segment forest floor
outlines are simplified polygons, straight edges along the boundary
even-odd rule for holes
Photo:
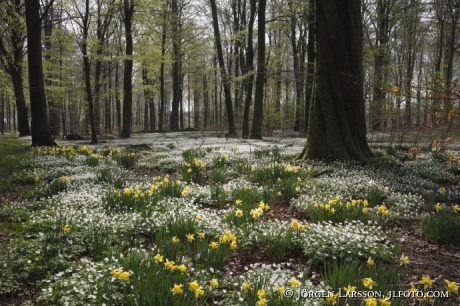
[[[460,282],[460,170],[455,162],[460,154],[455,141],[437,151],[419,152],[416,160],[406,151],[375,149],[376,158],[365,165],[294,160],[304,146],[303,138],[267,138],[263,140],[226,139],[198,132],[161,134],[136,134],[130,139],[105,138],[101,144],[93,146],[86,141],[59,141],[60,149],[30,149],[30,139],[3,137],[0,141],[0,264],[5,269],[0,279],[0,305],[263,305],[378,304],[384,305],[447,304],[458,305],[458,286]],[[330,296],[302,299],[288,298],[289,289],[295,292],[330,292]],[[359,293],[377,292],[383,296],[355,298],[343,296],[351,285]],[[396,297],[385,300],[389,291],[417,291],[414,298]],[[449,299],[443,296],[431,299],[426,294],[442,295],[449,293]],[[173,266],[161,266],[169,260]],[[369,286],[369,277],[375,284]]]

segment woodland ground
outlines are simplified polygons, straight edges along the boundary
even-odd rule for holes
[[[141,252],[147,256],[161,255],[185,266],[187,271],[166,282],[163,295],[171,295],[171,300],[155,303],[159,305],[264,305],[264,300],[270,305],[338,304],[373,305],[371,300],[357,299],[281,300],[276,291],[280,288],[298,288],[333,291],[352,285],[364,290],[363,278],[372,274],[375,280],[385,276],[365,263],[370,259],[386,271],[396,271],[397,277],[387,284],[382,280],[375,285],[374,290],[409,290],[413,286],[422,292],[429,290],[447,291],[446,280],[460,284],[460,229],[457,209],[460,198],[458,159],[460,141],[450,140],[432,149],[428,140],[418,144],[424,150],[411,155],[406,150],[412,143],[403,143],[404,150],[388,149],[388,143],[374,139],[377,157],[366,165],[351,163],[326,163],[314,161],[293,161],[306,142],[303,138],[277,137],[254,140],[229,139],[199,132],[181,132],[161,134],[135,134],[131,139],[105,138],[94,147],[85,140],[72,142],[61,140],[57,143],[68,148],[55,151],[30,149],[30,139],[0,138],[0,265],[5,269],[0,281],[0,305],[150,305],[143,297],[148,295],[136,278],[139,274],[129,259]],[[425,218],[439,216],[443,210],[456,218],[451,229],[439,229],[436,235],[428,235],[422,224]],[[458,293],[450,292],[450,298],[427,301],[420,299],[391,299],[392,304],[458,304]],[[204,249],[215,240],[228,249],[218,258]],[[179,301],[170,291],[179,280],[183,285],[183,299]],[[113,273],[115,268],[131,273],[127,282]],[[351,262],[359,263],[357,272],[341,271]],[[181,247],[171,249],[170,238],[179,237]],[[423,276],[429,276],[433,283],[423,289]],[[410,263],[400,264],[400,255],[408,256]],[[199,245],[199,233],[206,234],[205,244]],[[235,248],[225,241],[235,235]],[[209,286],[211,278],[219,282],[219,287]],[[196,280],[204,295],[191,284]],[[244,284],[251,284],[250,290],[243,290]],[[210,255],[205,262],[193,258],[201,258]],[[356,273],[353,279],[342,275]],[[299,288],[293,281],[300,280]],[[82,284],[81,277],[89,279]],[[266,295],[257,295],[261,289]]]

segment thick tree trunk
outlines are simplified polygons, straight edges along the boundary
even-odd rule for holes
[[[124,21],[126,45],[125,53],[126,57],[124,61],[124,78],[123,82],[124,86],[123,107],[123,125],[121,135],[123,137],[130,137],[131,130],[132,116],[132,81],[133,59],[132,60],[133,51],[132,18],[134,11],[134,0],[123,0]]]
[[[299,157],[309,159],[346,160],[359,160],[363,161],[372,156],[366,140],[365,107],[363,94],[362,47],[361,0],[325,0],[317,2],[317,41],[318,49],[316,67],[317,76],[310,111],[307,142],[304,150]]]
[[[250,138],[253,139],[262,139],[262,130],[264,94],[265,74],[266,67],[265,66],[265,18],[266,0],[259,0],[258,15],[258,47],[257,70],[256,87],[255,91],[254,106],[254,111],[253,120]]]
[[[40,0],[28,0],[25,2],[26,6],[27,45],[28,49],[29,81],[30,102],[31,106],[32,132],[32,146],[57,146],[52,136],[48,121],[48,117],[46,107],[46,98],[44,84],[42,60],[41,37]]]
[[[307,74],[305,92],[305,111],[304,118],[305,122],[304,127],[304,131],[307,132],[308,130],[308,120],[309,116],[310,102],[312,95],[313,86],[314,80],[314,65],[316,53],[315,46],[316,20],[315,22],[316,15],[315,10],[316,0],[309,0],[309,4],[308,27],[308,34],[307,57]]]

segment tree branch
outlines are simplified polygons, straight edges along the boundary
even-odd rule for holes
[[[41,23],[46,16],[49,10],[53,4],[55,0],[51,0],[50,3],[47,4],[43,13],[39,20],[40,22]]]

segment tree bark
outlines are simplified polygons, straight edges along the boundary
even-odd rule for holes
[[[363,58],[362,37],[361,0],[325,0],[317,2],[317,48],[316,67],[317,77],[315,82],[312,102],[310,108],[309,124],[307,140],[304,150],[299,157],[307,159],[348,160],[359,160],[364,161],[373,155],[366,141],[365,108],[363,93],[363,79],[362,62]]]
[[[265,62],[265,18],[266,0],[259,0],[258,15],[258,47],[257,70],[256,87],[255,91],[254,106],[254,110],[253,121],[250,138],[253,139],[262,139],[262,129],[263,111],[263,107],[265,76],[265,69],[266,71]]]
[[[305,111],[304,118],[305,122],[304,127],[304,131],[308,133],[308,120],[309,116],[310,102],[312,95],[313,86],[314,80],[314,65],[316,53],[315,46],[316,20],[315,22],[316,15],[315,10],[316,0],[309,0],[308,26],[308,34],[307,57],[307,71],[305,93]]]
[[[48,121],[46,105],[46,98],[44,84],[42,60],[41,37],[41,31],[40,0],[26,0],[26,15],[27,37],[28,54],[29,76],[29,86],[31,110],[32,128],[32,146],[57,146],[52,136]]]
[[[85,0],[85,10],[82,27],[83,33],[82,51],[83,57],[83,68],[85,80],[85,86],[87,98],[88,106],[89,118],[91,130],[91,143],[95,144],[98,143],[95,123],[94,112],[94,106],[92,93],[91,82],[91,66],[88,55],[88,35],[90,23],[90,5],[89,0]]]
[[[123,0],[124,23],[125,31],[126,46],[125,53],[126,58],[124,61],[124,78],[123,82],[124,86],[123,107],[123,125],[121,135],[123,137],[130,137],[131,130],[132,116],[132,79],[133,61],[132,57],[133,53],[132,21],[132,17],[134,12],[134,0]]]
[[[256,6],[256,0],[250,0],[250,17],[249,22],[247,27],[248,29],[246,57],[246,62],[242,69],[244,77],[246,78],[245,83],[245,97],[243,119],[243,131],[242,138],[249,138],[249,117],[250,107],[252,99],[253,86],[254,76],[254,66],[253,62],[254,58],[253,37],[253,29],[255,20]]]
[[[229,136],[236,136],[233,108],[232,99],[230,89],[230,85],[226,71],[224,60],[218,21],[217,15],[216,0],[210,0],[211,7],[212,13],[213,24],[214,34],[218,60],[221,73],[222,84],[224,89],[225,102],[226,106],[228,122]]]

